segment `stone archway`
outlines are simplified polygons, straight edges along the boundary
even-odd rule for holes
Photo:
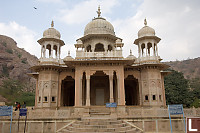
[[[75,81],[71,76],[67,76],[63,81],[62,79],[61,92],[61,100],[62,106],[74,106],[75,96]]]
[[[127,79],[126,77],[124,81],[125,87],[125,97],[126,105],[139,105],[139,84],[137,79],[132,75],[128,75]]]
[[[110,96],[109,87],[109,76],[107,75],[102,71],[97,71],[91,76],[90,81],[90,99],[91,105],[105,105],[105,103],[109,102],[109,94]]]

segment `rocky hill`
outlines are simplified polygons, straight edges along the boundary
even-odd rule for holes
[[[30,91],[34,89],[35,79],[34,79],[27,75],[27,73],[30,73],[31,71],[29,68],[32,66],[37,64],[37,57],[32,55],[24,50],[23,48],[19,48],[18,49],[17,44],[12,38],[2,35],[0,35],[0,85],[1,85],[3,80],[8,79],[12,79],[20,81],[26,84],[27,86],[27,91]]]
[[[167,62],[165,63],[171,66],[171,68],[175,70],[183,73],[185,78],[187,79],[200,78],[200,57],[197,58],[184,60],[182,61],[175,61]]]

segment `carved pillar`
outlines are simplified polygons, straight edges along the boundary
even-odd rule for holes
[[[147,43],[145,43],[146,54],[146,58],[148,53]]]
[[[53,45],[51,45],[50,56],[52,59],[53,55]]]
[[[79,93],[80,99],[79,97],[80,102],[79,103],[81,107],[82,105],[82,94],[83,90],[82,92],[83,87],[81,86],[83,86],[82,83],[82,76],[81,74],[80,81],[80,95]]]
[[[80,81],[79,83],[80,79],[80,75],[81,75],[79,70],[77,67],[77,70],[75,72],[75,81],[78,81],[76,82],[75,83],[75,106],[80,106]]]
[[[56,57],[58,60],[59,56],[59,47],[61,46],[57,46]]]
[[[153,52],[153,56],[155,56],[155,46],[153,42],[152,44]]]
[[[156,56],[158,56],[158,51],[157,42],[156,45]]]
[[[41,59],[43,56],[43,45],[41,45]]]
[[[113,103],[114,102],[113,95],[113,75],[112,71],[110,71],[109,76],[110,90],[110,103]]]
[[[119,81],[120,83],[119,75],[117,75],[117,91],[118,95],[116,96],[118,96],[117,101],[118,101],[118,105],[120,105],[120,86]]]
[[[45,46],[44,49],[43,54],[45,55],[42,57],[46,58],[46,45],[43,46]]]
[[[87,89],[86,90],[86,106],[90,106],[90,74],[89,76],[87,72],[86,79],[86,83],[87,81],[86,85]]]
[[[138,47],[139,59],[141,56],[141,44],[139,42]]]
[[[119,93],[118,105],[125,105],[125,97],[124,82],[124,71],[122,70],[124,70],[123,66],[119,72],[117,78],[118,76],[118,84],[119,82],[118,87],[118,93],[119,91],[118,95]]]

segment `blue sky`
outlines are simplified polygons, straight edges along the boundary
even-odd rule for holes
[[[106,18],[106,20],[112,23],[115,29],[116,36],[122,38],[124,43],[123,53],[124,57],[128,56],[130,49],[132,49],[134,55],[137,57],[138,53],[137,47],[133,43],[137,36],[137,31],[144,26],[143,21],[146,16],[148,25],[156,30],[156,35],[162,39],[158,46],[159,55],[166,61],[200,57],[200,44],[198,38],[199,38],[200,24],[200,7],[199,9],[200,1],[198,0],[132,0],[8,0],[4,1],[1,1],[0,8],[0,34],[12,37],[17,43],[18,47],[23,48],[32,54],[40,58],[40,46],[36,41],[41,38],[44,30],[48,29],[52,20],[56,23],[54,27],[61,33],[61,39],[66,43],[62,50],[61,58],[67,57],[67,51],[70,50],[73,57],[75,57],[75,50],[74,45],[77,39],[83,36],[85,26],[95,17],[97,17],[96,12],[99,4],[101,7],[102,17]],[[34,9],[35,6],[38,9]]]

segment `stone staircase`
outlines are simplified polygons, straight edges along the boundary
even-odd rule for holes
[[[119,120],[112,118],[106,118],[98,117],[100,118],[94,117],[88,117],[90,118],[86,118],[79,120],[77,120],[69,124],[57,132],[60,133],[92,133],[96,132],[101,133],[144,133],[136,128],[126,123],[121,120]]]
[[[92,117],[97,117],[101,116],[106,117],[107,116],[108,118],[111,114],[111,112],[109,108],[91,108],[89,111],[89,115]]]
[[[57,133],[92,133],[96,132],[101,133],[143,133],[143,131],[139,128],[132,124],[126,121],[120,120],[118,120],[116,114],[112,114],[114,108],[96,107],[91,107],[87,112],[88,114],[83,116],[80,120],[75,120],[67,124],[58,130],[57,129]]]

